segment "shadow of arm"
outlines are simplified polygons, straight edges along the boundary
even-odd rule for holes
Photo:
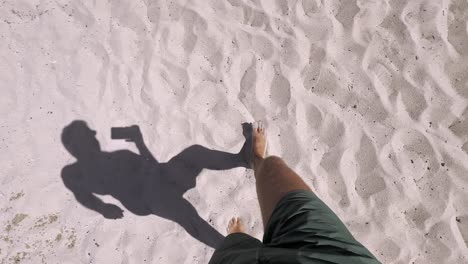
[[[157,161],[153,155],[151,153],[145,144],[143,140],[138,140],[134,142],[142,158],[148,161],[157,163]]]
[[[105,203],[91,192],[83,188],[80,175],[78,175],[70,169],[65,168],[62,172],[62,179],[65,185],[74,195],[77,201],[81,204],[87,208],[102,214],[105,218],[112,219],[123,218],[123,210],[119,207],[113,204],[109,204]]]
[[[140,155],[144,160],[149,161],[153,163],[157,163],[156,159],[151,153],[144,142],[144,140],[141,132],[139,126],[135,125],[132,126],[127,128],[126,129],[130,131],[130,137],[126,139],[129,142],[134,142],[137,148]]]

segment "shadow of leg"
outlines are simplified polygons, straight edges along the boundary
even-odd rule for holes
[[[182,199],[173,206],[178,209],[173,215],[168,218],[176,222],[184,228],[190,235],[198,240],[203,243],[215,249],[221,243],[224,238],[220,233],[199,216],[195,208],[185,199]]]

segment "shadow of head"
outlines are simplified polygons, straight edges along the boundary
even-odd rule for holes
[[[96,131],[90,129],[85,121],[80,120],[76,120],[71,123],[64,128],[62,132],[61,139],[64,146],[68,152],[78,159],[80,159],[99,152],[101,151],[100,145],[96,137]]]

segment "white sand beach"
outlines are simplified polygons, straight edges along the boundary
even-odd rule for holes
[[[468,263],[468,2],[461,0],[432,1],[342,0],[205,0],[141,0],[83,1],[1,0],[0,9],[0,263],[149,263],[178,264],[207,263],[214,252],[212,245],[226,234],[226,225],[232,216],[242,217],[250,234],[261,240],[263,227],[257,200],[253,171],[242,165],[239,153],[245,142],[242,124],[262,120],[267,128],[269,154],[282,157],[338,215],[357,239],[383,263]],[[144,142],[125,141],[126,135],[111,134],[113,128],[125,134],[132,125],[138,125]]]

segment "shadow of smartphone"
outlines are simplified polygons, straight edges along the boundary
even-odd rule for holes
[[[114,139],[125,139],[127,140],[135,138],[136,135],[138,135],[139,130],[138,126],[132,126],[128,127],[112,127],[111,130],[111,138]]]

